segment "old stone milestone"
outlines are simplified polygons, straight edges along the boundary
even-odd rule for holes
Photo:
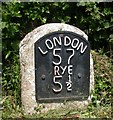
[[[57,109],[61,107],[61,108],[66,109],[66,108],[70,109],[75,107],[76,108],[82,108],[86,106],[87,106],[90,101],[91,96],[91,92],[94,88],[94,80],[93,65],[93,61],[90,52],[90,44],[89,44],[87,35],[84,32],[77,28],[73,26],[61,23],[52,23],[50,24],[46,24],[39,27],[34,30],[30,33],[27,34],[20,44],[20,54],[21,76],[21,87],[22,91],[21,94],[23,110],[25,114],[31,114],[37,112],[34,110],[41,105],[45,106],[41,109],[41,112],[47,111],[51,109]],[[66,103],[68,104],[64,104],[64,101],[68,102]]]
[[[82,37],[72,32],[62,31],[58,31],[46,35],[38,40],[35,44],[35,72],[36,92],[37,100],[48,100],[65,99],[69,99],[73,98],[80,99],[88,98],[89,94],[89,90],[90,62],[90,51],[89,42]]]

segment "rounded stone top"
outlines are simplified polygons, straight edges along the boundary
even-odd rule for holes
[[[73,32],[77,34],[82,36],[83,37],[87,40],[88,40],[88,36],[81,30],[78,28],[71,25],[70,25],[63,23],[47,23],[49,24],[45,24],[39,27],[35,28],[32,32],[28,33],[20,43],[20,47],[21,47],[27,43],[28,44],[33,44],[34,43],[39,39],[45,35],[51,33],[51,32],[60,31],[68,31]]]

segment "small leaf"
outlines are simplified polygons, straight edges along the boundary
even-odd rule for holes
[[[77,3],[77,6],[85,6],[86,4],[87,3],[80,1],[82,2]]]
[[[111,17],[111,22],[113,22],[113,17]]]
[[[108,37],[113,38],[113,34],[112,34]]]
[[[6,54],[5,59],[7,59],[11,53],[11,51],[8,51],[7,56]]]
[[[113,43],[113,38],[108,41],[111,43]]]
[[[105,28],[109,28],[110,26],[109,27],[109,22],[106,22],[104,25]]]

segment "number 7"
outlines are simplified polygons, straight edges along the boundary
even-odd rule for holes
[[[72,51],[72,53],[69,57],[68,60],[68,64],[70,64],[70,61],[71,59],[74,55],[74,49],[67,49],[67,51]]]

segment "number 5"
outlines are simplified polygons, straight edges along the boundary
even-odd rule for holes
[[[57,90],[53,88],[53,91],[56,92],[61,92],[62,88],[62,84],[61,83],[56,81],[56,77],[58,79],[63,77],[61,76],[54,76],[53,80],[54,84],[59,86],[59,90],[58,88]]]
[[[61,51],[61,49],[59,48],[57,48],[53,50],[53,56],[57,57],[59,60],[59,62],[54,62],[53,60],[53,64],[57,65],[61,64],[62,59],[61,56],[56,53],[57,51]]]

